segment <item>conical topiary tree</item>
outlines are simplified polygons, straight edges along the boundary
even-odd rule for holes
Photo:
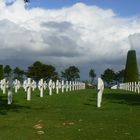
[[[129,50],[127,55],[127,59],[126,64],[124,78],[124,82],[132,82],[140,80],[139,79],[138,67],[137,63],[136,52],[135,50]]]

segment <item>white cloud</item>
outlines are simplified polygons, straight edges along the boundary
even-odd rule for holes
[[[127,51],[130,49],[130,38],[133,43],[133,47],[140,53],[139,49],[140,39],[140,21],[139,17],[135,17],[125,18],[119,17],[110,9],[103,9],[99,7],[86,5],[82,3],[78,3],[70,7],[53,10],[37,8],[33,8],[27,11],[24,7],[23,1],[16,1],[13,5],[9,6],[5,6],[1,0],[0,5],[0,57],[1,61],[5,62],[9,60],[15,63],[20,63],[33,62],[36,60],[42,60],[47,63],[48,62],[58,65],[66,64],[70,65],[75,64],[89,64],[93,63],[93,65],[99,63],[105,66],[112,65],[125,65],[125,59]]]

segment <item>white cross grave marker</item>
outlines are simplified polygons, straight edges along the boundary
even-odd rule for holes
[[[47,88],[47,83],[48,82],[44,81],[44,90],[48,89]]]
[[[27,80],[24,80],[23,85],[23,89],[24,87],[25,92],[27,92]]]
[[[75,82],[73,80],[72,85],[72,89],[74,92],[75,88]]]
[[[44,82],[43,79],[40,79],[39,84],[38,82],[38,87],[40,91],[40,97],[44,97],[43,96]]]
[[[16,79],[15,80],[13,83],[15,89],[15,93],[17,93],[17,92],[20,87],[20,81]]]
[[[1,89],[3,90],[3,94],[7,93],[6,92],[6,88],[8,88],[8,82],[5,78],[1,80]]]
[[[6,79],[2,79],[1,82],[1,88],[3,92],[4,95],[6,92],[6,85],[5,87],[6,83]]]
[[[52,95],[52,81],[51,78],[48,84],[49,90],[49,95]]]
[[[32,87],[33,91],[36,89],[37,85],[35,81],[33,79],[32,82]]]
[[[32,85],[31,78],[28,78],[27,81],[27,99],[28,101],[31,100],[31,93]]]
[[[78,82],[75,82],[75,90],[78,90]]]
[[[68,81],[66,81],[66,92],[68,92],[68,90],[69,86]]]
[[[12,90],[10,86],[8,89],[8,97],[7,95],[8,99],[8,104],[9,106],[12,102]]]
[[[140,92],[140,82],[139,81],[137,85],[138,95]]]
[[[102,97],[102,96],[104,89],[104,83],[102,79],[100,78],[98,78],[98,89],[97,102],[97,107],[101,107]]]
[[[80,82],[78,82],[78,90],[80,90]]]
[[[63,88],[62,87],[61,82],[59,82],[59,89]]]
[[[137,92],[138,88],[138,82],[135,82],[135,92]]]
[[[8,104],[9,106],[12,102],[12,91],[10,90],[8,90]]]
[[[12,92],[13,84],[12,79],[9,79],[9,81],[7,81],[7,87],[8,91],[7,96],[8,104],[9,106],[12,102]]]
[[[52,84],[52,88],[54,91],[55,87],[55,82],[53,80]]]
[[[72,82],[70,80],[69,85],[69,91],[71,91],[72,86]]]
[[[65,84],[64,86],[64,80],[62,80],[62,84],[61,85],[62,89],[62,93],[64,93],[64,88]]]
[[[59,80],[57,80],[56,83],[56,92],[58,95],[59,91]]]

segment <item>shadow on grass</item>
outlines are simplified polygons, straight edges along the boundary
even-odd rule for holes
[[[124,104],[133,105],[140,105],[140,95],[136,94],[131,94],[123,93],[119,94],[121,93],[114,93],[116,94],[111,93],[113,94],[108,93],[110,94],[104,94],[103,97],[104,99],[108,99],[110,101],[114,103]]]
[[[87,101],[83,103],[84,105],[88,106],[92,106],[96,107],[96,101],[97,103],[96,98],[91,97],[85,100]]]
[[[103,94],[103,100],[106,101],[110,102],[111,103],[125,104],[133,106],[137,105],[135,106],[140,106],[140,96],[139,94],[131,93],[123,93],[119,91],[117,92],[116,90],[114,93],[114,90],[112,94],[112,92]],[[92,97],[87,98],[85,102],[83,104],[87,106],[92,106],[96,107],[97,99],[97,95]]]
[[[7,115],[7,113],[12,112],[20,112],[21,109],[30,109],[30,107],[26,106],[19,105],[14,103],[14,102],[10,105],[7,104],[7,99],[6,99],[2,97],[0,97],[0,115]]]

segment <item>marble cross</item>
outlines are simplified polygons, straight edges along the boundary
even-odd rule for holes
[[[73,80],[72,85],[72,89],[74,92],[75,88],[75,82]]]
[[[16,79],[13,81],[13,84],[15,89],[15,93],[17,93],[18,89],[20,89],[20,81]]]
[[[1,88],[3,92],[4,95],[6,92],[7,87],[8,89],[8,82],[5,78],[1,80]]]
[[[41,78],[38,84],[38,87],[40,91],[40,97],[43,97],[44,84],[43,78],[42,80]]]
[[[32,88],[34,92],[35,88],[36,90],[37,84],[33,79],[32,82]]]
[[[46,81],[44,81],[44,90],[46,90],[48,85]]]
[[[72,87],[72,82],[70,80],[69,85],[69,91],[71,91]]]
[[[23,89],[24,87],[25,92],[27,92],[27,80],[24,80],[23,85]]]
[[[59,91],[59,80],[57,80],[56,83],[56,92],[58,95]]]
[[[100,78],[98,78],[98,85],[97,90],[98,88],[97,101],[97,107],[101,107],[102,97],[102,96],[104,89],[104,83],[102,79]]]
[[[55,87],[55,82],[53,80],[52,84],[52,88],[54,91]]]
[[[64,93],[64,89],[65,85],[64,86],[64,81],[63,79],[61,83],[62,93]]]
[[[59,89],[63,88],[62,87],[61,82],[59,82]]]
[[[31,78],[28,78],[27,81],[27,99],[28,101],[31,100],[31,93],[32,85]]]
[[[12,90],[8,89],[8,97],[7,95],[8,99],[8,104],[9,106],[12,102]]]
[[[49,95],[52,95],[52,81],[51,78],[48,84],[49,90]]]
[[[66,92],[68,92],[69,86],[69,84],[67,80],[66,82]]]

